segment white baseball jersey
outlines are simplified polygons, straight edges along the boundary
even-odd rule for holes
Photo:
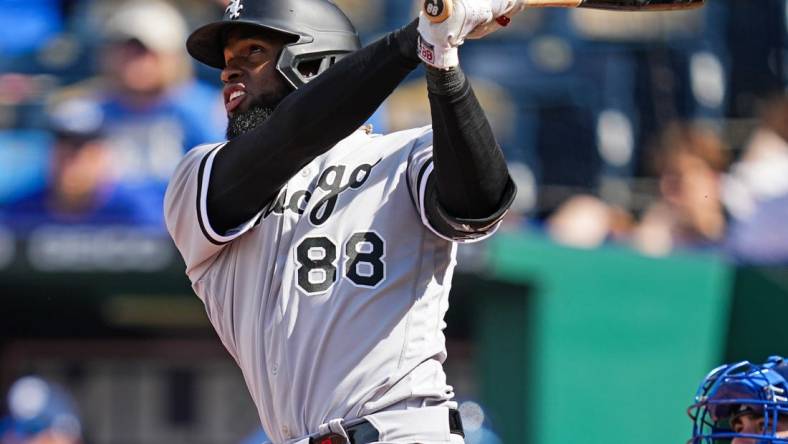
[[[228,233],[215,233],[206,214],[206,197],[213,159],[224,144],[200,146],[189,152],[178,167],[165,196],[166,225],[186,263],[187,274],[221,340],[241,368],[267,434],[276,444],[317,431],[319,425],[336,418],[352,419],[386,409],[452,404],[453,388],[447,385],[441,363],[447,358],[443,330],[455,257],[455,242],[431,229],[424,211],[426,183],[432,171],[432,130],[428,127],[379,136],[357,131],[303,168],[284,185],[276,198],[251,220]],[[480,232],[465,233],[463,240],[477,239],[492,233],[497,223]]]

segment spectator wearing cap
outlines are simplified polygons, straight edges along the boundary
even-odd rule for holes
[[[55,106],[50,115],[50,128],[54,141],[51,149],[48,181],[44,188],[5,206],[2,217],[3,223],[18,231],[25,231],[44,224],[70,224],[97,225],[116,224],[155,227],[162,227],[161,210],[147,199],[143,188],[133,188],[115,181],[111,174],[111,158],[105,136],[103,112],[97,103],[82,99],[74,99]]]
[[[118,180],[135,185],[149,182],[160,185],[162,195],[168,179],[186,149],[205,143],[223,140],[226,118],[219,90],[196,80],[193,76],[192,64],[184,50],[188,27],[180,13],[167,3],[156,0],[125,1],[118,9],[112,10],[102,29],[104,43],[100,58],[101,76],[94,94],[104,110],[108,137],[112,154],[112,172]]]
[[[0,444],[82,444],[82,427],[77,412],[76,404],[69,393],[63,388],[39,377],[30,375],[22,377],[13,383],[8,393],[7,402],[9,415],[0,419]]]

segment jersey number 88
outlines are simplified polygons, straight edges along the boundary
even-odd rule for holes
[[[335,264],[337,257],[337,246],[332,240],[326,237],[311,237],[303,240],[296,249],[296,259],[299,266],[297,273],[297,282],[299,287],[307,293],[320,293],[329,289],[337,279],[337,268]],[[385,264],[382,259],[385,255],[385,244],[382,238],[375,232],[360,232],[352,235],[345,243],[344,255],[346,259],[344,263],[344,276],[357,286],[368,287],[376,287],[385,277]]]

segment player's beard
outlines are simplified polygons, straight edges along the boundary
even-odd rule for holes
[[[238,136],[246,133],[257,127],[267,120],[273,112],[274,108],[266,105],[254,105],[247,110],[234,115],[229,118],[226,134],[227,140],[231,140]]]
[[[276,107],[285,97],[290,92],[283,87],[281,90],[269,95],[259,98],[245,111],[237,113],[229,117],[226,133],[227,140],[231,140],[256,128],[268,119],[273,113]]]

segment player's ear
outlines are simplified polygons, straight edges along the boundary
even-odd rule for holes
[[[743,420],[741,415],[737,416],[735,416],[730,419],[730,424],[731,430],[735,432],[736,433],[741,433],[741,432],[744,428]]]

